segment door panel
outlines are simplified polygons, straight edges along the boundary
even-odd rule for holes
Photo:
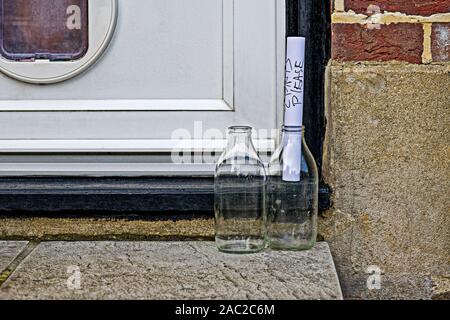
[[[204,139],[194,131],[213,129],[223,132],[227,126],[241,124],[251,125],[256,129],[272,129],[277,127],[282,103],[282,87],[284,64],[284,1],[274,0],[139,0],[127,1],[119,0],[119,18],[115,34],[110,46],[102,58],[91,68],[77,77],[58,84],[40,85],[26,84],[0,74],[0,139],[17,141],[17,145],[30,145],[25,142],[36,140],[45,145],[53,140],[79,141],[82,146],[84,140],[156,140],[155,153],[171,140],[175,131],[183,128],[192,133],[192,139]],[[94,148],[90,152],[108,152],[108,148],[99,143],[99,149]],[[28,151],[24,149],[11,148],[20,153]],[[28,153],[36,152],[35,148],[30,147]]]

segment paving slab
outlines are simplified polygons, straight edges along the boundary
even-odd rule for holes
[[[4,271],[22,251],[27,245],[29,243],[26,241],[0,241],[0,273]]]
[[[213,242],[192,242],[43,242],[25,259],[0,289],[0,299],[343,299],[333,260],[327,243],[318,243],[313,250],[300,252],[277,252],[268,250],[258,254],[242,255],[231,255],[218,252]]]

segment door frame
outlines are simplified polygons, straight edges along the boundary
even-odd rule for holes
[[[51,177],[29,176],[29,172],[23,176],[18,175],[0,179],[0,212],[5,214],[54,212],[78,212],[83,214],[100,213],[110,214],[115,213],[149,213],[162,212],[170,216],[178,212],[206,212],[211,216],[213,209],[214,185],[212,176],[203,172],[204,168],[198,168],[198,175],[194,174],[180,178],[178,174],[172,171],[159,176],[147,177],[114,176],[110,177],[70,177],[71,173]],[[286,32],[288,36],[300,35],[308,38],[306,57],[310,77],[305,87],[305,109],[304,121],[307,128],[306,139],[321,169],[322,150],[325,133],[325,68],[330,55],[330,0],[286,0]],[[319,208],[322,212],[331,206],[331,189],[322,182],[319,191]],[[37,154],[42,156],[42,150],[35,150]],[[47,162],[47,169],[54,164]],[[96,152],[97,148],[92,148],[90,152]],[[143,149],[134,150],[139,153]],[[64,156],[74,156],[70,153]]]

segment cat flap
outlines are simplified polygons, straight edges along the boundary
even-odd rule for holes
[[[0,0],[0,53],[5,59],[17,61],[32,61],[39,59],[54,61],[64,61],[80,59],[85,55],[88,49],[89,34],[88,21],[88,0]]]

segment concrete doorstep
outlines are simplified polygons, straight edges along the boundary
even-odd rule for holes
[[[234,255],[219,253],[213,242],[44,242],[38,244],[24,242],[0,241],[0,299],[177,299],[342,299],[342,293],[332,257],[327,243],[319,242],[313,250],[298,252],[277,252],[268,250],[261,253],[248,255]]]

